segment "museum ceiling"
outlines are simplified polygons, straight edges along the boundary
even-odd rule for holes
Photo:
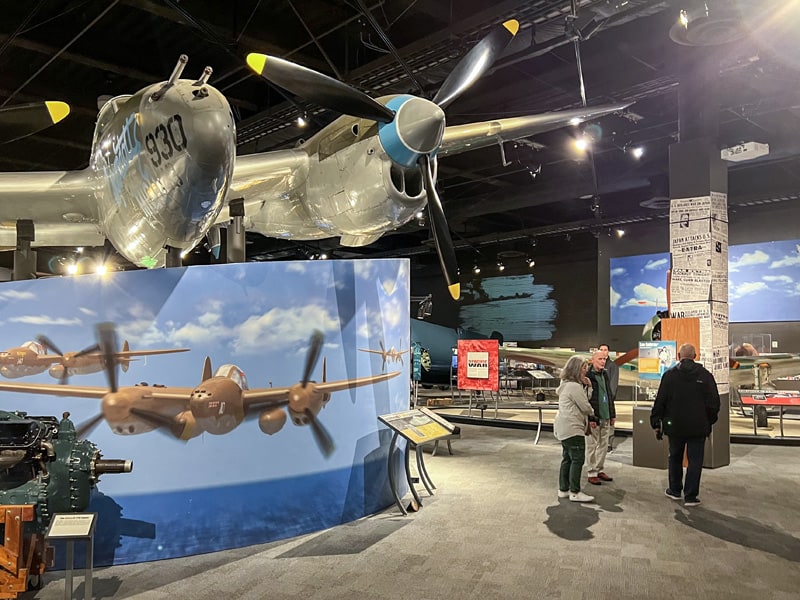
[[[605,235],[627,223],[664,218],[668,194],[668,148],[679,139],[679,104],[684,115],[706,111],[703,98],[718,82],[719,111],[712,111],[717,146],[722,149],[746,142],[769,143],[769,154],[755,160],[729,163],[729,192],[731,205],[797,201],[800,194],[800,44],[794,34],[800,27],[800,3],[796,0],[721,2],[708,1],[709,10],[682,46],[671,39],[680,9],[696,6],[695,0],[569,0],[304,0],[209,2],[197,0],[133,0],[93,1],[39,0],[6,4],[0,32],[0,104],[10,105],[46,99],[68,101],[73,111],[65,121],[37,135],[0,146],[0,167],[6,171],[81,169],[87,165],[99,96],[128,94],[169,77],[181,53],[190,57],[183,78],[199,77],[206,64],[215,70],[209,82],[228,96],[235,114],[240,154],[292,147],[338,116],[269,84],[246,68],[244,57],[254,51],[283,57],[341,79],[372,96],[409,92],[432,97],[455,64],[492,26],[512,17],[520,21],[521,31],[494,67],[446,110],[448,125],[579,107],[582,103],[576,55],[578,45],[588,105],[631,101],[630,108],[599,120],[585,130],[593,139],[592,154],[578,152],[572,144],[581,131],[571,128],[441,159],[437,183],[463,270],[475,261],[535,254],[531,247],[557,249],[569,241]],[[247,260],[303,258],[323,251],[338,257],[411,256],[416,267],[437,263],[427,226],[415,220],[365,248],[344,248],[334,239],[300,244],[248,235]],[[297,127],[296,118],[303,113],[311,118],[307,128]],[[694,83],[697,95],[680,94]]]

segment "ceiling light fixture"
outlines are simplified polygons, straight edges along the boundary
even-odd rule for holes
[[[478,264],[476,262],[473,266],[473,270],[472,268],[474,274],[480,274],[481,270]]]
[[[637,146],[630,149],[630,153],[635,159],[639,159],[643,156],[644,152],[644,148],[641,146]]]
[[[299,114],[296,120],[296,123],[298,127],[303,128],[307,126],[307,116],[305,112],[300,114]]]
[[[582,152],[586,151],[589,147],[590,143],[588,138],[585,136],[581,136],[583,137],[577,138],[574,142],[575,148]]]
[[[529,268],[533,268],[535,265],[535,261],[533,258],[527,257],[526,260],[527,265]]]
[[[498,272],[499,271],[504,271],[505,267],[504,263],[500,260],[498,260],[497,265]]]

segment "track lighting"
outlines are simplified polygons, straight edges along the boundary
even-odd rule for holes
[[[303,113],[299,114],[296,120],[296,123],[298,127],[303,128],[307,126],[307,115],[304,111]]]
[[[505,268],[504,263],[500,260],[498,260],[497,265],[498,272],[499,271],[503,272]]]
[[[474,274],[480,274],[481,270],[477,263],[475,263],[472,270]]]
[[[526,263],[529,268],[533,268],[535,265],[535,261],[533,258],[529,257],[526,258]]]

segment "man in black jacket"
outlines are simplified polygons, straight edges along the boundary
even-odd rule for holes
[[[685,506],[695,506],[701,504],[698,495],[704,455],[705,438],[709,436],[713,425],[717,420],[720,407],[720,398],[713,375],[694,360],[697,354],[692,344],[683,344],[679,350],[680,363],[666,372],[662,377],[650,419],[652,428],[669,436],[669,486],[664,493],[669,497],[679,501],[683,491]],[[684,483],[682,462],[685,448],[688,460],[688,466]]]

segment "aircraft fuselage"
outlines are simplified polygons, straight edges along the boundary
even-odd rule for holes
[[[229,104],[223,95],[207,83],[197,84],[188,80],[179,79],[172,85],[161,83],[150,86],[131,96],[118,97],[106,103],[98,116],[89,168],[95,178],[93,184],[100,228],[123,256],[137,265],[148,267],[161,266],[164,262],[167,247],[189,250],[202,239],[222,209],[232,174],[235,155],[235,128]]]

